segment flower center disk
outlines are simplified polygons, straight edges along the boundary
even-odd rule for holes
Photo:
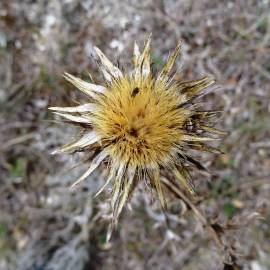
[[[105,144],[109,144],[109,152],[112,157],[116,157],[123,162],[128,162],[135,167],[141,167],[155,163],[166,163],[172,154],[172,149],[179,143],[181,136],[181,129],[186,118],[184,109],[182,110],[177,109],[177,102],[178,98],[175,89],[168,88],[164,82],[157,82],[150,78],[137,80],[131,77],[123,77],[112,82],[107,92],[101,97],[97,111],[96,116],[93,120],[93,126],[101,136]]]

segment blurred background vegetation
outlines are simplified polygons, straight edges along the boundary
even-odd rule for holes
[[[48,0],[1,0],[0,6],[0,269],[40,270],[107,269],[166,269],[201,270],[234,269],[265,270],[270,269],[270,139],[270,0],[239,0],[235,1],[205,0],[147,0],[143,1],[129,0]],[[139,188],[131,202],[132,210],[126,209],[110,243],[105,242],[108,223],[109,204],[106,193],[94,200],[92,196],[104,182],[104,176],[101,169],[75,190],[71,191],[67,188],[85,168],[69,169],[77,163],[78,157],[51,156],[50,152],[59,145],[65,142],[74,134],[75,130],[63,124],[55,123],[47,107],[57,105],[70,105],[84,97],[62,78],[64,70],[85,79],[90,72],[96,81],[101,81],[95,65],[90,56],[92,45],[98,46],[116,63],[119,58],[126,68],[130,68],[133,42],[137,40],[140,46],[151,31],[153,40],[152,47],[153,60],[157,67],[161,67],[169,52],[175,47],[178,40],[182,40],[182,53],[178,63],[179,77],[185,79],[195,79],[207,74],[213,74],[219,86],[218,90],[204,98],[205,107],[224,111],[223,117],[218,122],[218,126],[229,133],[221,145],[224,155],[219,156],[202,154],[200,158],[212,174],[211,178],[195,174],[195,183],[200,200],[195,203],[218,233],[226,246],[231,247],[235,262],[224,266],[222,262],[226,259],[202,224],[183,202],[173,198],[169,200],[169,209],[165,215],[143,186]]]

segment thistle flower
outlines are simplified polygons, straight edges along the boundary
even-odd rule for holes
[[[71,186],[73,187],[87,178],[101,163],[106,163],[108,170],[108,179],[98,194],[111,182],[113,186],[111,202],[114,224],[116,222],[126,202],[137,183],[145,180],[156,192],[162,206],[166,208],[165,190],[161,180],[165,176],[171,183],[178,184],[194,195],[194,189],[189,171],[191,166],[195,167],[200,170],[206,169],[190,155],[191,149],[219,153],[218,149],[205,145],[206,142],[216,140],[211,134],[223,134],[209,125],[217,112],[199,110],[199,104],[193,101],[202,95],[205,89],[214,83],[213,79],[206,77],[198,80],[186,82],[180,82],[176,80],[172,69],[180,50],[180,43],[170,55],[166,63],[159,73],[154,74],[151,63],[150,54],[150,36],[141,53],[138,46],[135,42],[133,56],[134,70],[129,74],[125,73],[117,67],[113,65],[99,49],[94,47],[97,62],[106,82],[102,86],[84,81],[72,75],[65,73],[64,77],[86,95],[87,100],[85,104],[74,107],[54,107],[48,108],[56,114],[64,118],[66,122],[83,126],[83,131],[77,139],[57,149],[54,153],[73,153],[81,150],[89,154],[89,169]]]

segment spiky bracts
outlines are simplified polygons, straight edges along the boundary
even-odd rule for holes
[[[56,114],[64,118],[67,122],[81,125],[84,129],[76,140],[57,149],[54,153],[73,153],[77,151],[86,151],[90,156],[91,162],[88,169],[72,186],[76,185],[87,178],[101,163],[107,163],[108,177],[104,186],[99,193],[112,181],[113,187],[111,202],[114,223],[116,222],[131,192],[139,181],[146,181],[156,191],[162,206],[166,207],[162,177],[170,177],[169,182],[179,184],[189,192],[194,193],[193,185],[186,165],[190,164],[201,170],[205,168],[198,161],[191,157],[190,149],[205,151],[220,152],[204,143],[217,139],[210,134],[218,134],[222,133],[208,125],[216,112],[199,110],[194,99],[202,95],[205,89],[215,82],[210,78],[206,77],[199,80],[187,82],[180,82],[175,79],[172,69],[180,49],[180,44],[176,47],[175,51],[171,54],[162,70],[155,77],[152,71],[150,55],[150,37],[146,43],[141,54],[139,48],[135,42],[133,59],[134,69],[132,73],[126,74],[110,62],[107,58],[98,48],[94,47],[98,64],[107,82],[102,86],[90,83],[66,73],[64,77],[87,96],[87,103],[76,107],[54,107],[48,108]]]

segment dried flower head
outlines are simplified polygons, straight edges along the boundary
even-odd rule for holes
[[[152,69],[150,54],[150,36],[141,54],[135,42],[133,59],[134,69],[131,74],[127,74],[112,64],[98,48],[94,47],[98,65],[106,80],[103,86],[90,83],[66,73],[64,77],[87,96],[87,103],[76,107],[54,107],[48,108],[70,123],[81,125],[84,129],[77,139],[57,149],[54,153],[73,153],[77,151],[84,151],[90,155],[91,162],[88,169],[72,186],[76,185],[87,178],[101,163],[107,163],[108,177],[106,182],[99,193],[112,181],[113,189],[111,203],[113,215],[113,221],[117,220],[131,192],[139,181],[143,180],[148,182],[152,188],[156,190],[159,199],[163,207],[165,207],[164,189],[161,179],[165,177],[170,177],[170,183],[178,183],[188,191],[195,193],[188,169],[192,165],[201,170],[205,168],[190,155],[190,149],[220,153],[216,148],[205,145],[205,142],[215,140],[211,133],[221,134],[221,132],[208,125],[216,112],[199,110],[198,103],[194,103],[194,99],[202,95],[205,89],[215,82],[210,78],[206,77],[199,80],[186,82],[180,82],[175,79],[172,69],[180,50],[180,43],[175,49],[160,72],[156,76]]]

